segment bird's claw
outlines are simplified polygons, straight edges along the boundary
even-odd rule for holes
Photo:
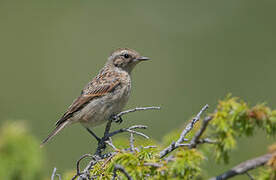
[[[121,116],[113,115],[112,118],[112,122],[113,120],[116,124],[117,123],[121,124],[123,122],[123,118],[122,120]]]
[[[124,120],[120,117],[114,122],[121,124],[123,121]]]

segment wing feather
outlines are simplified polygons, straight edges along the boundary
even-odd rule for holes
[[[119,84],[120,86],[120,82],[118,79],[110,83],[94,86],[91,90],[90,88],[88,92],[84,93],[84,91],[82,91],[82,94],[72,103],[68,109],[60,119],[56,122],[56,126],[60,125],[61,124],[74,115],[74,113],[79,111],[80,110],[90,102],[93,98],[102,96],[113,91]]]

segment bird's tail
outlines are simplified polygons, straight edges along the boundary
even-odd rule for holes
[[[40,145],[40,147],[42,147],[50,140],[59,132],[70,122],[68,121],[64,121],[64,122],[56,126],[54,130],[50,133],[46,139],[44,139]]]

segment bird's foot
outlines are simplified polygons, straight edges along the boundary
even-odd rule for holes
[[[122,116],[112,115],[111,118],[113,122],[121,124],[123,121],[124,120],[120,117]]]

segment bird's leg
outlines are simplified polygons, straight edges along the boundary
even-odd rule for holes
[[[91,130],[87,128],[88,132],[94,136],[97,140],[98,142],[98,146],[96,152],[94,153],[100,157],[102,157],[102,153],[106,148],[106,142],[110,137],[110,131],[112,122],[121,123],[123,121],[121,117],[116,115],[111,115],[107,123],[105,128],[104,135],[102,138],[97,137]]]
[[[102,139],[98,142],[98,146],[96,150],[95,155],[99,155],[97,156],[102,157],[102,153],[106,148],[106,142]]]
[[[101,141],[101,137],[100,139],[93,131],[88,128],[85,129],[99,142]]]
[[[113,117],[112,115],[107,123],[105,128],[104,135],[102,138],[98,138],[97,136],[97,138],[94,136],[96,134],[92,133],[94,134],[93,136],[98,140],[98,146],[95,153],[97,155],[100,157],[102,157],[102,153],[106,148],[106,143],[105,141],[109,139],[109,132],[111,127],[112,121],[113,123],[113,118],[111,117]]]
[[[117,123],[121,124],[123,121],[122,117],[121,116],[113,115],[111,116],[112,122],[113,120],[116,124]]]

